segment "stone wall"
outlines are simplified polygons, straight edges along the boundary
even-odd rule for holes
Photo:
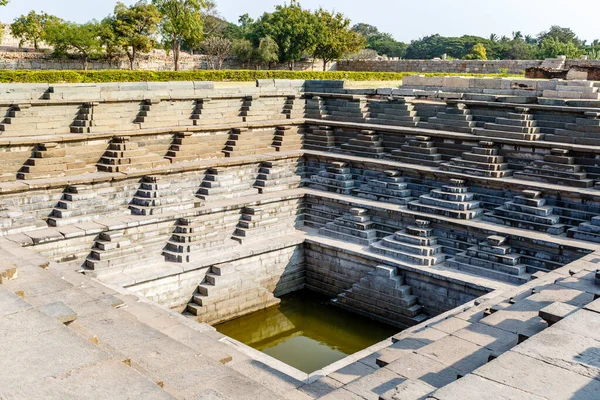
[[[354,60],[346,60],[337,62],[337,69],[340,71],[359,71],[382,72],[412,72],[435,73],[472,73],[495,74],[500,72],[506,69],[508,73],[515,74],[523,73],[527,68],[536,67],[542,64],[542,60],[488,60],[484,61],[476,60],[408,60],[386,61]]]

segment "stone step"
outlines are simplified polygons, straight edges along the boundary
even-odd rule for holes
[[[436,265],[444,261],[446,256],[440,253],[429,256],[420,256],[412,253],[391,248],[384,245],[383,242],[377,242],[370,245],[370,250],[376,253],[399,260],[406,263],[424,266],[431,266]]]
[[[457,261],[453,259],[447,260],[447,265],[452,268],[472,274],[489,278],[501,281],[512,283],[516,285],[520,285],[529,281],[530,279],[527,274],[521,276],[517,276],[497,271],[462,263]]]

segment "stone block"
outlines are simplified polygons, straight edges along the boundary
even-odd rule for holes
[[[59,321],[64,324],[68,324],[74,321],[77,317],[77,313],[61,301],[47,304],[38,308],[38,310],[47,315]]]

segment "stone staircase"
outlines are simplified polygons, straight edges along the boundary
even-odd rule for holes
[[[561,216],[553,214],[554,208],[546,205],[546,200],[541,197],[542,192],[530,190],[524,190],[521,195],[517,196],[511,201],[506,202],[503,206],[496,208],[492,212],[484,214],[483,219],[486,221],[518,228],[533,230],[555,235],[560,235],[565,232],[566,226],[560,222]]]
[[[124,230],[110,231],[100,233],[94,242],[92,249],[85,261],[85,268],[92,271],[94,276],[101,276],[121,272],[127,269],[144,267],[151,269],[152,265],[163,262],[161,252],[168,237],[164,233],[159,230],[149,230],[145,227],[137,227]]]
[[[71,126],[71,133],[98,133],[109,132],[130,131],[140,129],[140,123],[136,121],[139,114],[146,102],[102,102],[100,103],[84,103],[81,107]]]
[[[59,144],[51,142],[47,143],[38,144],[30,157],[21,168],[17,174],[17,179],[25,180],[34,179],[52,178],[60,176],[76,176],[96,172],[96,167],[93,165],[87,165],[85,161],[81,161],[68,154],[68,148],[58,148]]]
[[[400,149],[392,150],[390,158],[400,162],[434,167],[438,167],[442,162],[442,155],[438,153],[438,149],[429,136],[417,136],[415,137],[409,138],[406,144],[402,145]]]
[[[243,122],[243,118],[241,114],[242,107],[245,99],[241,98],[227,98],[219,99],[203,98],[198,101],[191,118],[194,120],[194,124],[199,126],[206,125],[222,124]]]
[[[473,134],[477,135],[490,137],[512,139],[533,141],[545,138],[541,132],[533,115],[528,108],[517,107],[514,113],[508,113],[506,117],[497,117],[494,123],[485,123],[483,129],[477,128],[473,130]]]
[[[307,95],[305,110],[306,110],[306,118],[319,119],[324,119],[328,112],[325,100],[319,96],[313,96]]]
[[[583,80],[570,80],[566,81],[559,81],[556,86],[555,90],[543,90],[543,98],[560,99],[573,99],[596,100],[600,100],[599,88],[595,86],[593,81]]]
[[[377,230],[374,229],[374,224],[371,218],[368,214],[368,210],[359,208],[351,208],[349,212],[331,222],[326,223],[325,226],[319,229],[319,234],[326,236],[333,237],[341,240],[366,246],[370,245],[377,240]]]
[[[383,158],[384,154],[384,149],[382,145],[383,142],[380,135],[375,131],[369,130],[361,130],[359,134],[354,138],[350,139],[348,143],[343,143],[341,146],[341,152],[347,153],[358,156],[372,158]]]
[[[288,95],[286,99],[283,111],[286,115],[288,119],[300,119],[305,118],[306,114],[306,100],[300,95]]]
[[[194,121],[191,117],[196,107],[196,100],[146,100],[136,118],[136,122],[140,123],[141,128],[155,128],[181,126],[194,126]]]
[[[29,213],[25,213],[17,207],[5,204],[0,201],[0,236],[10,235],[20,233],[31,231],[46,227],[46,223],[37,219]]]
[[[52,107],[34,106],[30,104],[15,104],[8,107],[3,116],[0,112],[0,137],[51,135],[56,135],[67,134],[71,132],[70,127],[77,115],[79,110],[79,105],[56,105]]]
[[[347,195],[351,195],[354,189],[356,184],[348,164],[344,162],[334,162],[323,171],[321,171],[316,175],[311,176],[311,182],[309,183],[309,187],[320,190],[328,191]]]
[[[553,142],[572,143],[597,146],[600,145],[600,113],[596,111],[589,111],[584,113],[583,117],[576,118],[574,123],[566,123],[564,129],[555,129],[553,133],[545,135],[545,140]]]
[[[282,126],[276,127],[275,134],[272,146],[279,152],[284,152],[289,151],[300,150],[303,148],[304,138],[304,134],[303,128],[296,126],[291,126]]]
[[[587,179],[587,173],[582,171],[582,166],[575,164],[575,158],[568,155],[570,150],[562,149],[551,149],[549,155],[545,155],[543,160],[535,160],[532,165],[525,166],[524,171],[518,171],[514,173],[514,177],[519,179],[563,185],[574,187],[587,188],[594,186],[594,179]]]
[[[428,318],[423,311],[423,307],[418,304],[418,298],[412,294],[412,287],[406,284],[404,278],[399,275],[397,267],[383,266],[377,266],[374,271],[362,278],[349,289],[338,295],[334,301],[334,304],[359,314],[365,314],[370,317],[374,317],[384,322],[403,328],[421,323]]]
[[[142,179],[139,187],[131,201],[129,207],[133,215],[145,215],[143,216],[155,215],[178,211],[190,210],[200,203],[192,198],[187,198],[184,194],[180,192],[180,188],[172,188],[170,182],[162,181],[156,176],[145,176]]]
[[[476,122],[474,121],[470,111],[464,103],[452,103],[448,102],[448,106],[442,112],[437,112],[435,117],[431,117],[425,122],[419,122],[418,127],[430,129],[445,130],[467,133],[473,133],[473,130],[476,126]]]
[[[336,148],[335,137],[334,131],[331,127],[327,126],[319,126],[317,127],[309,128],[309,130],[304,136],[304,149],[309,150],[314,150],[319,151],[328,152]]]
[[[245,122],[262,121],[267,121],[287,119],[287,115],[284,113],[286,105],[287,97],[277,96],[271,96],[267,97],[263,96],[247,96],[242,106],[241,113]]]
[[[185,132],[175,133],[172,145],[170,147],[165,158],[171,161],[171,163],[179,162],[192,161],[203,159],[220,158],[225,157],[224,149],[229,138],[229,134],[221,134],[213,132],[201,133]]]
[[[414,226],[409,226],[393,235],[388,236],[377,242],[370,245],[371,251],[400,261],[407,264],[430,267],[444,262],[446,257],[443,253],[443,246],[438,244],[438,240],[434,233],[429,221],[417,220]]]
[[[508,244],[508,239],[504,236],[494,235],[488,237],[477,245],[469,248],[467,251],[459,253],[454,257],[447,261],[448,266],[462,271],[519,285],[530,280],[526,265],[522,264],[521,259],[521,255],[513,250]]]
[[[369,100],[369,113],[366,122],[370,123],[386,125],[416,127],[420,120],[414,107],[410,102],[410,101],[403,97],[390,97],[383,100]]]
[[[117,136],[112,139],[109,145],[109,149],[104,154],[97,165],[98,171],[109,172],[123,172],[135,169],[149,169],[169,165],[170,161],[164,158],[150,152],[144,147],[140,148],[138,144],[130,141],[130,137],[126,136]]]
[[[440,189],[431,190],[430,194],[421,195],[418,200],[408,203],[409,210],[430,214],[440,215],[453,218],[467,220],[476,218],[482,215],[484,211],[480,206],[480,202],[474,200],[474,196],[465,185],[465,181],[458,179],[451,179],[449,185],[445,185]]]
[[[296,189],[301,186],[304,173],[303,161],[300,159],[285,159],[287,160],[270,161],[264,162],[260,164],[258,176],[255,185],[260,194],[273,193],[291,189]]]
[[[370,178],[357,189],[355,189],[355,193],[358,197],[365,198],[370,200],[379,201],[396,204],[404,206],[414,199],[411,195],[413,190],[409,189],[407,184],[399,171],[388,170],[384,172],[382,176]]]
[[[230,319],[279,304],[280,300],[271,292],[261,285],[256,284],[261,281],[267,280],[270,275],[266,269],[262,271],[254,271],[255,275],[248,279],[240,278],[240,274],[246,278],[247,273],[243,273],[232,263],[211,266],[209,271],[193,296],[186,309],[198,322],[207,322],[213,324]]]
[[[258,173],[258,165],[246,165],[239,167],[214,167],[208,169],[196,196],[205,201],[216,201],[226,199],[239,198],[259,194],[259,190],[254,187]]]
[[[366,97],[360,96],[352,97],[354,98],[348,99],[330,98],[326,99],[325,113],[322,112],[322,119],[349,122],[364,123],[369,111],[368,110],[368,103]]]
[[[600,216],[596,216],[591,219],[591,221],[581,223],[578,227],[569,229],[567,232],[568,237],[580,240],[583,240],[600,243]]]
[[[232,157],[271,153],[276,151],[276,148],[272,146],[274,141],[274,130],[271,128],[258,129],[234,128],[231,132],[230,136],[223,151],[227,157]]]
[[[493,142],[485,141],[480,141],[478,146],[473,147],[471,152],[464,152],[460,158],[453,158],[448,162],[442,163],[439,167],[443,170],[460,173],[468,175],[495,178],[499,178],[511,176],[513,172],[509,168],[508,163],[505,163],[503,156],[498,155],[498,150]]]
[[[238,244],[231,239],[233,233],[240,218],[238,211],[234,213],[222,213],[214,215],[203,215],[191,218],[181,218],[177,220],[176,225],[171,236],[167,241],[162,253],[166,261],[180,263],[187,263],[210,256],[210,253],[216,250],[230,249]]]
[[[247,206],[243,208],[238,224],[233,234],[232,239],[242,244],[267,240],[271,237],[290,234],[295,232],[296,224],[301,221],[302,207],[302,199],[289,201],[272,203],[259,206]]]
[[[103,189],[84,185],[72,185],[65,188],[61,198],[51,212],[48,218],[48,225],[55,227],[66,226],[93,221],[111,216],[124,214],[123,210],[119,207],[118,203],[111,201],[107,201],[107,197],[98,193]]]

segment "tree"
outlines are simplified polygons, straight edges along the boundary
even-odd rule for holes
[[[48,24],[47,28],[46,39],[48,43],[54,47],[54,54],[59,57],[63,57],[69,54],[69,52],[75,52],[83,61],[84,69],[87,70],[88,61],[91,55],[100,51],[101,47],[101,42],[99,36],[99,23],[95,22],[91,22],[84,24],[78,24],[71,22],[56,22]]]
[[[579,47],[584,45],[584,41],[580,40],[573,31],[569,28],[564,28],[557,25],[553,25],[549,30],[539,33],[537,39],[539,44],[541,45],[545,39],[554,39],[561,43],[568,43],[572,42],[575,46]]]
[[[544,58],[555,58],[563,55],[569,58],[578,58],[585,52],[578,46],[573,42],[561,42],[559,38],[548,37],[541,42],[540,49],[540,55]]]
[[[361,35],[349,29],[350,24],[350,20],[346,19],[341,13],[330,13],[320,8],[315,14],[316,30],[316,44],[313,53],[313,57],[323,60],[323,71],[326,71],[327,63],[331,61],[339,59],[345,55],[356,52],[365,47],[366,39]]]
[[[8,4],[9,2],[9,0],[0,0],[0,6],[4,6]]]
[[[10,27],[11,27],[11,32],[13,36],[20,39],[19,47],[22,47],[25,42],[33,43],[35,50],[39,49],[39,44],[44,38],[46,31],[46,25],[51,21],[57,21],[58,17],[51,16],[45,13],[38,14],[34,11],[32,11],[26,15],[22,15],[14,20]]]
[[[404,58],[405,56],[408,45],[404,43],[396,41],[391,34],[379,32],[378,28],[368,24],[360,23],[352,26],[352,31],[360,34],[366,38],[366,48],[375,50],[379,54],[391,57],[395,57]]]
[[[484,45],[480,43],[476,43],[472,48],[470,54],[468,54],[465,58],[465,59],[472,60],[487,60],[487,53],[486,49]]]
[[[98,26],[98,38],[101,47],[104,51],[106,58],[111,62],[117,59],[121,54],[121,48],[120,44],[119,39],[115,31],[115,18],[111,17],[107,17],[102,20]]]
[[[224,62],[225,58],[231,54],[232,47],[232,43],[229,39],[221,37],[214,36],[205,40],[202,46],[207,55],[211,57],[209,58],[212,69],[221,69]]]
[[[304,10],[296,0],[291,0],[290,4],[280,5],[276,6],[276,11],[270,14],[266,13],[257,21],[253,39],[252,41],[256,44],[262,38],[269,36],[274,40],[278,47],[279,51],[279,59],[284,62],[287,62],[290,70],[294,70],[294,63],[300,60],[306,54],[312,54],[316,43],[314,16],[310,11]]]
[[[140,1],[129,7],[120,2],[115,6],[114,15],[114,31],[119,45],[125,52],[129,60],[132,71],[138,54],[151,51],[155,45],[155,35],[158,29],[158,25],[161,20],[161,15],[158,9],[154,5],[148,4],[144,1]]]
[[[179,70],[179,62],[181,46],[185,42],[189,48],[197,47],[201,42],[203,38],[203,29],[204,25],[203,10],[207,9],[210,3],[204,0],[152,0],[152,2],[157,8],[162,15],[161,28],[162,37],[170,44],[173,53],[175,71]]]
[[[266,36],[260,40],[256,55],[256,59],[259,64],[266,65],[270,67],[270,65],[279,61],[279,49],[277,44],[274,39],[269,36]]]
[[[249,64],[254,62],[255,54],[255,48],[249,40],[245,39],[239,39],[232,42],[232,47],[231,54],[236,57],[239,62],[245,64]]]

